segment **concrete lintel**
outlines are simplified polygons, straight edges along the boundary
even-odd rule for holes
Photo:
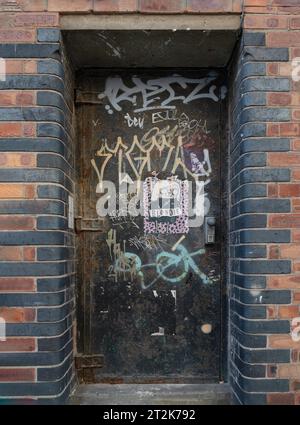
[[[78,14],[74,15],[62,15],[60,21],[62,30],[185,30],[189,29],[194,30],[228,30],[235,31],[239,29],[241,25],[241,18],[240,14],[221,15],[142,15],[138,14],[98,15],[85,15]]]

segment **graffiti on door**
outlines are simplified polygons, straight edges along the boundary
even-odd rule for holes
[[[214,143],[214,129],[210,127],[207,115],[199,113],[189,113],[193,104],[202,101],[216,103],[226,97],[226,87],[217,83],[218,73],[212,72],[205,76],[198,78],[188,78],[177,74],[150,79],[133,76],[126,80],[121,76],[110,76],[106,78],[104,90],[98,94],[102,106],[111,120],[123,119],[123,129],[118,127],[119,134],[112,139],[99,132],[99,145],[90,161],[97,178],[96,194],[98,198],[96,208],[97,216],[109,218],[111,227],[106,240],[111,260],[108,276],[115,281],[124,280],[138,281],[142,289],[150,288],[158,282],[177,284],[187,279],[189,273],[194,273],[205,285],[212,281],[199,267],[200,257],[206,254],[204,248],[189,247],[189,238],[177,244],[174,251],[169,251],[176,241],[169,243],[168,236],[177,237],[188,236],[192,228],[200,229],[203,224],[205,215],[210,212],[211,202],[208,190],[214,170],[210,150]],[[152,260],[145,262],[137,252],[132,252],[128,245],[136,251],[142,249],[153,253]],[[139,234],[118,240],[118,235],[130,228]],[[129,128],[133,131],[133,135],[128,132]]]

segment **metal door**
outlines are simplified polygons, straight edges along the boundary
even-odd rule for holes
[[[221,105],[227,91],[220,72],[201,70],[189,70],[177,72],[170,70],[135,71],[125,70],[95,70],[82,73],[77,80],[78,136],[78,215],[77,220],[79,269],[78,288],[78,351],[84,355],[103,355],[103,367],[98,370],[94,379],[100,382],[110,381],[127,382],[168,382],[215,381],[220,380],[222,327],[221,265],[220,180]]]

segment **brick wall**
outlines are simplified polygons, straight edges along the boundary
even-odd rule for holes
[[[300,182],[299,127],[300,85],[292,80],[292,59],[300,54],[300,4],[298,0],[245,0],[243,37],[233,62],[233,71],[230,115],[231,125],[231,248],[231,333],[230,347],[231,368],[231,381],[237,403],[248,404],[300,404],[300,342],[294,342],[291,336],[292,320],[300,316],[299,303],[300,278],[299,271],[300,240],[299,235],[300,213],[299,206]]]
[[[72,367],[72,328],[74,301],[72,284],[74,269],[74,237],[67,224],[67,205],[68,195],[73,193],[73,177],[74,173],[72,139],[72,122],[73,106],[69,96],[73,93],[67,61],[64,56],[60,36],[58,13],[42,13],[44,1],[11,2],[1,1],[0,57],[6,59],[6,81],[0,81],[0,199],[0,316],[6,320],[7,340],[0,343],[0,398],[5,398],[9,402],[23,402],[34,403],[37,395],[47,402],[59,402],[67,394],[74,375]],[[17,9],[29,10],[25,14]]]
[[[230,356],[230,380],[237,403],[255,404],[300,404],[300,342],[294,342],[290,336],[292,319],[299,316],[300,288],[300,201],[300,83],[291,81],[292,58],[300,56],[300,0],[27,0],[0,0],[0,57],[6,59],[7,79],[0,82],[0,304],[0,314],[7,322],[8,339],[0,344],[0,397],[7,402],[35,403],[37,398],[46,403],[63,401],[74,382],[72,325],[73,315],[74,236],[67,223],[68,195],[74,192],[72,73],[60,36],[59,13],[237,13],[244,12],[244,34],[232,63],[232,90],[230,102],[231,222],[231,275],[230,279],[231,337],[229,342]]]

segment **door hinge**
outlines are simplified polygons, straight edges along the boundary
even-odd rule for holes
[[[76,232],[90,231],[93,232],[104,232],[104,219],[97,218],[95,219],[90,218],[76,217],[75,220],[75,228]]]
[[[104,364],[104,356],[99,354],[100,355],[79,355],[75,356],[75,367],[78,373],[77,373],[80,383],[92,383],[96,382],[95,373],[98,369],[102,368]]]

